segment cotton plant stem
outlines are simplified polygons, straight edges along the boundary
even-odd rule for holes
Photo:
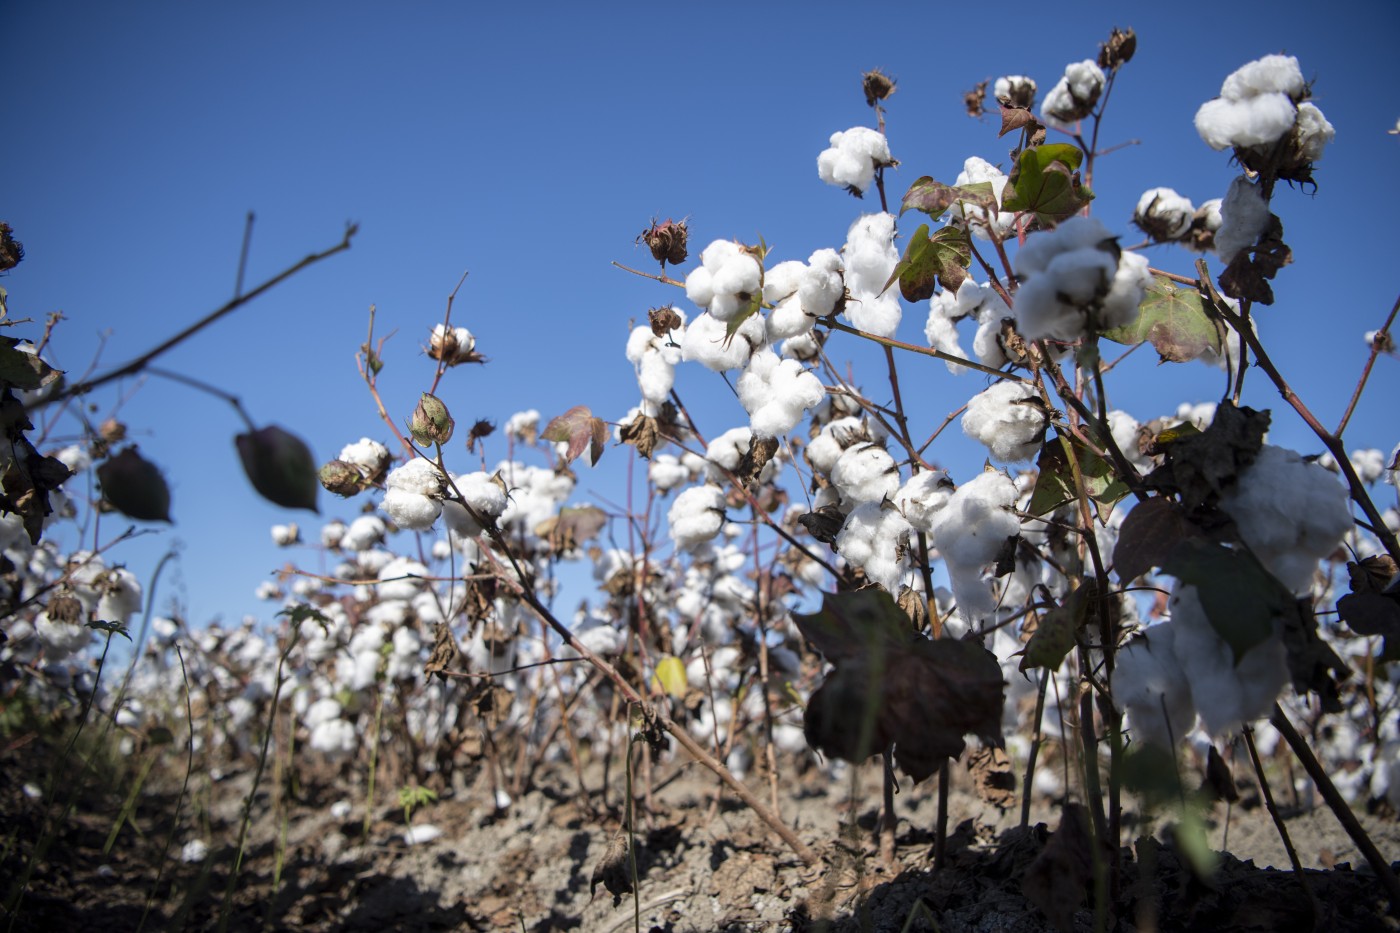
[[[1253,728],[1247,725],[1242,730],[1244,740],[1259,782],[1260,790],[1265,802],[1266,808],[1273,822],[1283,844],[1293,869],[1295,876],[1306,893],[1316,913],[1318,906],[1316,897],[1308,881],[1304,870],[1285,823],[1277,807],[1254,741]]]
[[[1041,671],[1034,717],[1034,732],[1029,751],[1022,791],[1022,801],[1020,826],[1023,830],[1028,827],[1031,803],[1031,793],[1039,751],[1043,742],[1042,721],[1049,678],[1054,675],[1048,671]]]
[[[1333,433],[1339,438],[1343,435],[1368,380],[1381,349],[1381,339],[1388,338],[1393,341],[1391,329],[1400,310],[1400,297],[1397,298],[1385,322],[1373,339],[1369,356],[1345,412]]]
[[[1303,737],[1299,734],[1281,707],[1275,703],[1270,721],[1285,739],[1344,829],[1373,870],[1390,900],[1392,916],[1400,916],[1400,881],[1388,862],[1379,851],[1346,802],[1335,787]]]

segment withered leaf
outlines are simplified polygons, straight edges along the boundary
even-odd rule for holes
[[[772,459],[780,446],[777,437],[764,437],[752,436],[748,449],[741,459],[735,474],[746,488],[756,485],[764,468]]]
[[[1098,598],[1098,588],[1093,578],[1084,578],[1078,587],[1070,591],[1062,604],[1040,615],[1035,629],[1025,649],[1018,669],[1023,673],[1030,669],[1041,668],[1051,671],[1058,669],[1064,658],[1077,644],[1077,635],[1091,617],[1098,618],[1095,604]]]
[[[1202,792],[1206,794],[1208,799],[1214,801],[1224,800],[1233,803],[1241,799],[1229,767],[1214,746],[1210,745],[1209,749],[1205,773],[1201,787]]]
[[[447,679],[445,672],[460,670],[461,656],[456,640],[447,624],[437,622],[434,627],[434,645],[424,669],[425,676],[436,674],[443,680]]]
[[[1004,749],[993,746],[981,746],[971,752],[967,762],[978,796],[985,802],[1003,811],[1016,804],[1016,781],[1011,760]]]
[[[1031,111],[1027,108],[1000,104],[1000,110],[1002,122],[998,137],[1004,136],[1009,133],[1020,130],[1024,127],[1029,126],[1035,127],[1040,125]]]
[[[607,434],[607,425],[602,419],[595,417],[587,406],[575,406],[549,422],[541,436],[547,441],[568,443],[565,458],[566,462],[571,462],[588,449],[590,457],[590,463],[596,465],[603,452]]]
[[[812,512],[799,517],[798,522],[817,540],[827,544],[833,544],[844,523],[845,517],[841,512],[838,506],[834,504],[828,504]]]
[[[1255,460],[1270,425],[1270,412],[1237,406],[1227,400],[1220,404],[1210,425],[1201,433],[1187,434],[1159,445],[1167,461],[1146,478],[1148,485],[1161,489],[1178,491],[1183,505],[1190,512],[1215,502],[1221,493],[1233,486],[1240,472]]]
[[[1074,914],[1084,903],[1093,878],[1092,838],[1087,813],[1081,804],[1068,803],[1064,806],[1060,824],[1039,855],[1028,867],[1022,880],[1022,893],[1047,916],[1058,930],[1074,931]]]
[[[1113,562],[1120,581],[1126,584],[1160,566],[1179,542],[1192,535],[1199,534],[1199,530],[1187,520],[1174,500],[1164,497],[1154,497],[1138,503],[1123,520],[1113,554]]]
[[[1324,712],[1340,712],[1342,708],[1338,683],[1349,678],[1351,671],[1328,643],[1318,635],[1317,624],[1310,600],[1295,600],[1283,616],[1282,639],[1285,647],[1290,677],[1296,691],[1302,696],[1310,692],[1317,694]]]
[[[590,899],[595,896],[597,886],[601,882],[609,893],[613,895],[613,907],[619,906],[622,896],[633,892],[633,888],[628,856],[629,848],[629,835],[620,827],[609,843],[603,855],[593,869],[590,881]]]
[[[854,592],[825,594],[821,612],[792,616],[805,637],[836,667],[810,698],[804,718],[804,732],[810,745],[822,752],[855,763],[893,744],[898,767],[919,782],[935,772],[947,759],[959,757],[965,748],[964,735],[974,734],[990,745],[1001,745],[1000,726],[1004,688],[1000,667],[994,656],[978,643],[948,639],[931,640],[917,633],[890,593],[876,587]]]

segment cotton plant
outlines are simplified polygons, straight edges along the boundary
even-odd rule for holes
[[[1312,163],[1321,158],[1326,146],[1335,137],[1335,130],[1315,104],[1308,100],[1310,89],[1304,80],[1298,60],[1293,56],[1269,55],[1246,64],[1225,78],[1218,97],[1201,105],[1195,117],[1195,126],[1202,139],[1216,151],[1230,148],[1249,154],[1262,154],[1262,150],[1287,138],[1290,151],[1283,158],[1296,163]]]
[[[857,194],[863,194],[874,179],[878,169],[895,164],[886,137],[880,132],[864,127],[855,127],[848,130],[833,133],[829,139],[830,146],[818,156],[818,172],[821,180],[828,184],[847,188]]]
[[[1047,94],[1041,108],[1041,117],[1047,126],[1067,132],[1074,132],[1076,124],[1092,114],[1105,85],[1106,77],[1102,69],[1091,59],[1067,65],[1063,75]]]

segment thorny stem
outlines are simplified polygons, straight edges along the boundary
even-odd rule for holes
[[[155,359],[228,314],[306,268],[334,255],[349,249],[353,237],[358,229],[357,224],[349,224],[340,243],[323,251],[311,254],[247,292],[236,296],[225,304],[130,362],[93,379],[79,382],[37,403],[38,407],[87,393],[105,384],[141,371]]]

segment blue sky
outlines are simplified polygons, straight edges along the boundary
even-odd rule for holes
[[[420,348],[463,270],[471,271],[453,312],[492,362],[451,372],[440,394],[461,424],[536,407],[548,417],[581,403],[614,420],[636,403],[637,390],[623,353],[629,321],[682,294],[614,269],[612,261],[651,268],[649,256],[632,243],[651,217],[690,216],[694,255],[713,238],[766,239],[780,261],[839,245],[864,204],[818,181],[814,162],[832,132],[874,122],[859,90],[860,73],[877,65],[900,81],[889,108],[894,198],[922,173],[950,182],[970,154],[1005,164],[1009,142],[962,112],[961,93],[981,79],[1024,72],[1048,90],[1068,62],[1091,57],[1114,24],[1138,30],[1139,54],[1121,75],[1101,142],[1141,141],[1099,161],[1095,214],[1129,244],[1140,239],[1127,221],[1142,190],[1169,185],[1196,202],[1222,195],[1235,171],[1196,137],[1190,119],[1232,69],[1269,52],[1296,54],[1338,136],[1319,167],[1317,196],[1284,190],[1274,202],[1297,260],[1275,282],[1280,301],[1259,316],[1265,342],[1327,424],[1337,421],[1366,354],[1360,335],[1379,326],[1400,289],[1391,223],[1400,213],[1400,188],[1385,178],[1400,165],[1400,82],[1390,44],[1400,33],[1400,7],[1376,2],[1256,10],[1234,5],[1151,7],[1124,19],[1124,4],[1087,3],[972,15],[925,4],[882,4],[855,18],[851,4],[408,4],[247,2],[236,4],[68,3],[9,4],[0,41],[7,72],[4,214],[29,256],[5,281],[13,318],[65,313],[50,359],[73,374],[128,360],[231,297],[246,212],[257,213],[247,280],[251,284],[338,240],[348,220],[361,226],[351,250],[301,275],[165,356],[160,364],[238,394],[256,421],[278,423],[306,437],[320,461],[364,435],[389,441],[353,364],[373,303],[388,343],[383,383],[389,410],[404,420],[432,374]],[[252,596],[257,583],[290,558],[315,567],[312,554],[274,549],[267,528],[292,518],[316,535],[319,521],[262,503],[243,479],[231,441],[242,425],[223,402],[154,380],[123,401],[119,415],[172,482],[176,525],[114,554],[145,580],[162,551],[178,540],[182,558],[156,602],[180,599],[194,622],[272,612]],[[1220,395],[1220,376],[1200,365],[1157,369],[1146,355],[1113,401],[1143,419]],[[908,401],[930,428],[983,385],[914,358],[902,363]],[[1352,447],[1396,444],[1397,362],[1383,358],[1347,438]],[[683,368],[677,387],[711,437],[746,420],[728,388],[710,373]],[[621,499],[627,450],[610,450],[598,470],[580,469],[579,499]],[[1274,441],[1319,451],[1257,377],[1245,401],[1277,410]],[[1152,264],[1185,274],[1193,257],[1175,248],[1152,249]],[[972,470],[974,450],[950,438],[945,464]],[[907,308],[899,336],[918,342],[926,309]],[[351,516],[357,506],[322,495],[322,516]],[[845,342],[834,354],[862,371],[863,350]],[[882,370],[867,365],[862,383],[878,397]],[[106,415],[120,396],[108,390],[92,401]]]

